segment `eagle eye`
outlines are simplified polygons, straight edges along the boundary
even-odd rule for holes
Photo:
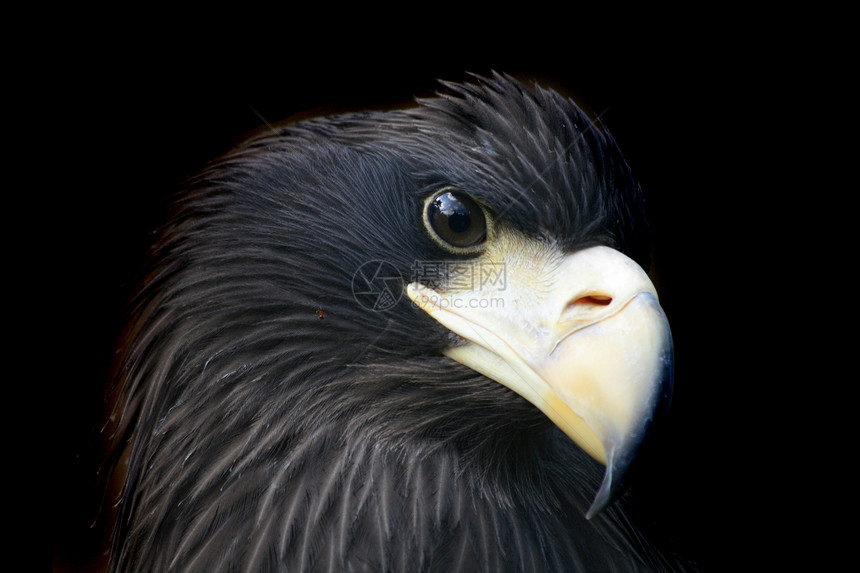
[[[487,236],[488,221],[484,210],[476,201],[466,194],[454,188],[446,187],[430,197],[426,204],[424,216],[426,225],[431,234],[447,248],[459,252],[473,250],[483,244]]]

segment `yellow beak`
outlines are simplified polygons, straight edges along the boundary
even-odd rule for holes
[[[624,487],[623,479],[650,428],[656,410],[668,400],[671,391],[673,363],[671,333],[653,284],[641,267],[620,252],[607,247],[595,247],[558,257],[525,256],[521,247],[515,256],[490,254],[492,261],[480,261],[504,270],[504,281],[496,274],[492,284],[477,284],[477,288],[434,290],[416,281],[408,285],[407,292],[413,302],[466,341],[446,349],[444,354],[510,388],[535,405],[584,450],[607,467],[602,484],[587,514],[590,518],[614,500]]]

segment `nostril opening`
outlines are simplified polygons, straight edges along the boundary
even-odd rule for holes
[[[612,297],[605,295],[589,295],[576,299],[573,303],[574,305],[597,306],[605,306],[609,305],[612,301]]]
[[[590,294],[570,299],[562,314],[561,320],[566,321],[570,321],[591,320],[601,315],[603,308],[607,307],[614,301],[610,295],[595,293]]]

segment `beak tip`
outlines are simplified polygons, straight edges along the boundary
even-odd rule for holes
[[[598,498],[595,499],[591,506],[585,515],[586,519],[590,520],[599,514],[609,503],[599,503]]]
[[[623,483],[616,478],[617,471],[614,471],[611,461],[606,470],[602,483],[592,502],[585,516],[589,520],[596,516],[615,501],[624,489]]]
[[[659,426],[667,413],[671,402],[674,380],[674,357],[672,340],[667,324],[667,336],[661,355],[662,368],[658,378],[655,395],[649,414],[643,421],[643,425],[638,433],[639,438],[611,450],[602,482],[585,516],[589,520],[596,516],[622,495],[626,488],[627,478],[640,457],[641,451],[650,440],[655,426]]]

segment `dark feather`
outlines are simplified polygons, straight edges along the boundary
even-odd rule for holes
[[[367,261],[384,261],[408,282],[414,261],[441,259],[441,249],[425,234],[420,217],[423,198],[434,185],[453,183],[496,208],[498,217],[533,237],[558,243],[567,250],[607,243],[646,263],[648,247],[640,193],[610,137],[574,105],[551,91],[528,89],[509,78],[497,77],[470,85],[450,85],[445,96],[425,101],[416,109],[323,118],[261,132],[190,180],[152,252],[153,267],[145,280],[125,337],[112,426],[116,457],[128,447],[128,465],[118,513],[112,560],[116,570],[285,571],[473,571],[670,570],[681,565],[654,549],[616,507],[590,522],[583,518],[603,469],[582,453],[537,410],[511,391],[440,355],[450,335],[397,291],[398,303],[385,310],[367,310],[352,293],[352,276]]]

